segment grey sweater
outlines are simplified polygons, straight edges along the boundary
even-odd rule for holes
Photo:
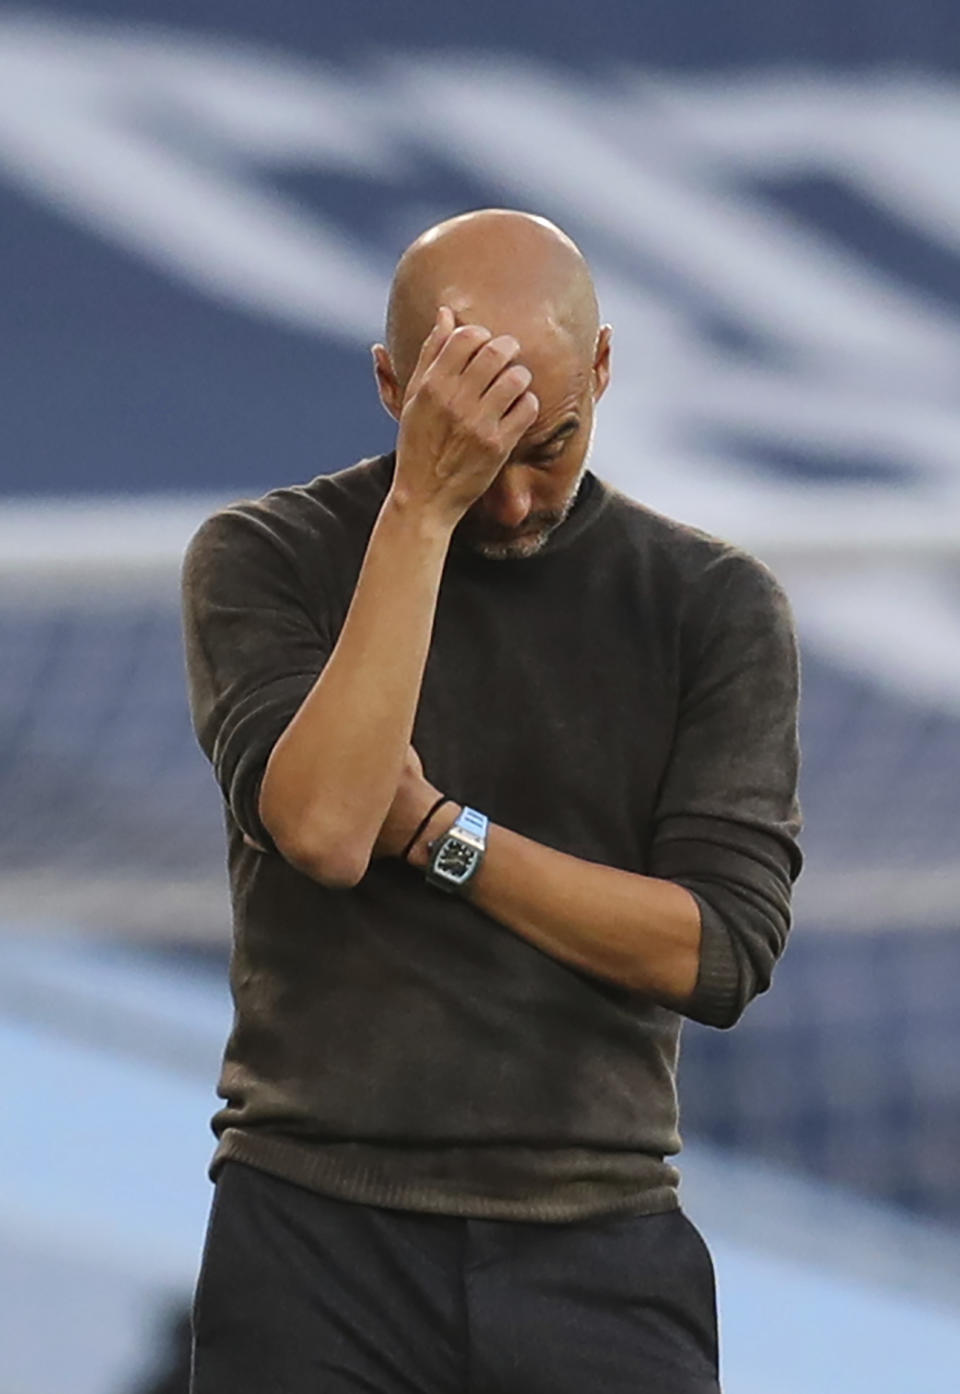
[[[421,873],[395,860],[375,860],[356,889],[327,890],[283,861],[258,818],[258,790],[268,755],[332,652],[392,470],[392,455],[219,511],[202,526],[188,549],[184,572],[185,638],[193,721],[225,799],[234,926],[231,980],[236,1012],[220,1078],[213,1176],[226,1159],[237,1159],[326,1194],[377,1205],[475,1217],[558,1221],[617,1211],[651,1213],[676,1206],[678,1174],[666,1159],[680,1149],[675,1082],[681,1015],[553,958],[469,904],[426,886]],[[731,1027],[754,995],[766,989],[789,928],[791,884],[799,872],[797,781],[797,654],[788,603],[769,570],[742,550],[639,505],[588,473],[573,510],[538,556],[489,561],[454,544],[447,559],[413,737],[428,776],[437,787],[519,833],[577,857],[677,882],[695,895],[703,927],[699,980],[685,1015],[716,1027]],[[245,845],[244,832],[270,850]]]

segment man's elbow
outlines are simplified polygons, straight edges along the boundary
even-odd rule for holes
[[[751,1001],[764,989],[759,986],[746,987],[739,985],[735,989],[723,991],[698,984],[697,989],[685,1001],[675,1003],[675,1009],[687,1018],[705,1026],[725,1031],[734,1027],[739,1023]]]
[[[340,890],[350,889],[359,884],[367,870],[370,858],[349,845],[328,839],[279,838],[272,834],[274,842],[283,858],[295,869],[326,888]]]
[[[339,830],[326,827],[311,827],[301,820],[293,821],[280,816],[261,798],[259,810],[261,820],[281,856],[296,870],[329,889],[351,889],[359,883],[367,871],[372,849],[360,847],[355,840],[344,835]]]
[[[742,996],[732,997],[721,1003],[716,1004],[707,1019],[701,1018],[702,1023],[719,1030],[730,1030],[739,1023],[750,1003],[756,994],[751,992]]]
[[[363,846],[354,834],[337,825],[320,810],[306,810],[293,806],[289,795],[277,789],[275,780],[271,780],[269,763],[257,796],[257,812],[276,849],[289,865],[329,889],[349,889],[355,887],[366,873],[372,854],[372,846]]]
[[[702,900],[703,923],[696,986],[681,1010],[683,1014],[700,1023],[721,1030],[729,1030],[739,1023],[751,1002],[770,988],[774,970],[785,945],[789,923],[787,916],[761,912],[757,907],[725,906],[726,914]]]

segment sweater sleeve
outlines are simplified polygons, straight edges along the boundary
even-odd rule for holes
[[[266,520],[237,506],[208,518],[190,542],[185,557],[182,575],[183,624],[189,700],[193,724],[201,747],[209,759],[230,812],[240,830],[265,847],[274,847],[258,812],[260,784],[271,750],[318,678],[332,647],[305,606],[305,592],[294,562]]]
[[[713,598],[693,635],[689,623],[684,627],[690,648],[672,755],[659,792],[651,851],[651,873],[689,889],[699,905],[702,935],[698,981],[682,1014],[718,1028],[734,1025],[752,998],[767,989],[789,932],[791,888],[803,864],[796,838],[802,825],[797,793],[799,664],[794,626],[788,600],[768,568],[747,554],[730,551],[716,561],[707,574]],[[691,612],[703,615],[695,601]]]

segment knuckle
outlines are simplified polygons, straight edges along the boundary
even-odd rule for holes
[[[488,351],[495,354],[505,362],[511,360],[520,350],[519,342],[512,336],[508,335],[502,335],[490,341],[487,346]]]
[[[528,391],[518,404],[518,411],[521,421],[525,423],[523,429],[528,429],[536,421],[539,411],[539,404],[538,399]]]
[[[532,373],[528,368],[521,364],[514,364],[504,372],[502,376],[505,381],[512,387],[523,388],[527,387],[532,380]]]
[[[431,409],[436,409],[440,403],[440,395],[436,384],[432,381],[425,379],[408,399],[405,405],[404,411],[416,413],[418,406],[426,406]]]
[[[425,378],[418,392],[418,396],[423,397],[433,409],[447,412],[450,408],[450,398],[449,389],[446,383],[438,377],[432,376]]]
[[[485,422],[475,427],[474,434],[476,442],[485,454],[497,454],[502,452],[502,443],[499,431],[492,425]]]

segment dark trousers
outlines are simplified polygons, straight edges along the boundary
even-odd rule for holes
[[[227,1163],[217,1183],[194,1308],[193,1394],[595,1394],[718,1394],[716,1306],[712,1263],[704,1240],[682,1211],[561,1223],[474,1220],[390,1210],[327,1198],[237,1163]]]

